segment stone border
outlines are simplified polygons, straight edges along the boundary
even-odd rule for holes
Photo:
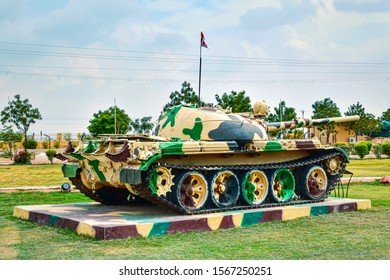
[[[102,205],[96,202],[52,205],[18,206],[14,207],[14,217],[40,224],[71,230],[80,235],[86,235],[100,240],[117,239],[136,237],[149,237],[188,232],[194,232],[211,231],[229,228],[248,226],[273,221],[290,220],[298,218],[348,211],[371,209],[371,200],[363,200],[331,198],[324,202],[311,204],[269,208],[264,208],[199,215],[180,215],[153,205],[113,206]]]

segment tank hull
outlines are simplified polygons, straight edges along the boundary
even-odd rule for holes
[[[104,139],[83,144],[76,148],[69,145],[65,151],[56,157],[68,161],[63,166],[64,176],[68,177],[79,190],[92,199],[105,204],[127,204],[152,202],[162,207],[186,214],[194,214],[250,208],[263,207],[322,201],[326,198],[345,171],[348,156],[343,150],[322,145],[317,139],[303,140],[270,140],[267,131],[316,125],[323,125],[356,120],[359,117],[336,118],[313,120],[304,119],[281,123],[266,124],[255,116],[264,115],[261,109],[254,109],[254,114],[233,114],[213,108],[198,108],[187,106],[176,106],[162,116],[153,136],[139,135],[106,135]]]
[[[321,146],[318,140],[251,141],[243,148],[233,141],[165,141],[143,138],[143,141],[124,139],[108,139],[94,152],[89,152],[87,147],[81,146],[71,152],[65,152],[60,155],[69,161],[63,165],[64,176],[69,177],[73,184],[83,193],[94,200],[106,204],[126,204],[151,202],[166,208],[185,214],[195,214],[233,210],[323,201],[331,191],[344,172],[348,157],[343,151],[335,148]],[[312,176],[315,183],[308,182]],[[314,166],[314,171],[307,170]]]

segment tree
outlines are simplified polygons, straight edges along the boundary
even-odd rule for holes
[[[384,112],[383,112],[381,117],[381,121],[389,121],[390,119],[390,108],[389,108]]]
[[[317,119],[326,118],[341,117],[341,114],[339,109],[336,103],[334,102],[329,98],[325,98],[325,99],[321,101],[317,101],[313,104],[312,105],[313,110],[313,114],[312,118]],[[326,131],[326,143],[329,143],[329,137],[331,133],[337,133],[336,126],[334,123],[328,123],[328,124],[317,126],[318,130],[321,131]]]
[[[353,131],[355,135],[355,137],[357,137],[358,133],[364,133],[368,135],[370,135],[374,132],[380,131],[380,130],[382,126],[380,120],[375,118],[374,115],[365,112],[365,108],[358,101],[356,104],[352,104],[352,105],[348,107],[348,110],[349,111],[345,112],[345,116],[349,116],[358,115],[360,118],[360,120],[355,122],[347,123],[343,124],[344,127],[349,131]]]
[[[149,117],[138,118],[134,120],[130,121],[130,127],[129,125],[130,131],[132,131],[136,134],[146,134],[151,132],[154,127],[153,121],[152,123],[151,121],[152,117],[151,116],[147,116]]]
[[[289,107],[286,106],[286,102],[281,100],[279,103],[278,107],[274,107],[274,112],[276,113],[268,113],[266,117],[265,116],[265,121],[269,123],[274,122],[287,121],[291,121],[297,117],[297,115],[295,111],[295,108]],[[284,133],[281,131],[273,131],[275,132],[270,132],[270,135],[274,137],[278,135],[282,135]]]
[[[14,154],[14,144],[22,141],[23,135],[21,132],[14,132],[11,126],[5,126],[0,132],[0,140],[8,144],[10,150],[11,158],[11,160]]]
[[[359,121],[355,122],[348,123],[342,124],[348,131],[353,131],[355,135],[355,139],[357,137],[357,133],[361,130],[361,120],[365,115],[365,110],[362,105],[358,102],[355,104],[353,104],[349,106],[347,112],[344,113],[345,116],[348,116],[359,115],[360,119]]]
[[[215,96],[218,105],[222,107],[224,109],[230,108],[233,113],[246,112],[251,112],[252,110],[251,102],[250,97],[246,96],[245,95],[245,91],[238,92],[234,91],[230,91],[232,92],[228,95],[229,94],[225,93],[220,97],[217,93]]]
[[[179,105],[184,104],[198,105],[199,101],[198,95],[195,92],[191,86],[188,82],[184,81],[182,85],[181,91],[175,91],[170,94],[170,99],[171,101],[166,104],[163,108],[163,112],[160,114],[162,115],[170,109],[171,107]],[[204,106],[204,102],[201,102],[201,106]]]
[[[67,142],[71,141],[72,137],[72,133],[68,132],[64,132],[63,135],[63,139]]]
[[[24,133],[24,138],[26,144],[27,142],[27,133],[30,125],[36,122],[36,120],[41,120],[42,118],[40,113],[37,108],[33,108],[28,99],[21,100],[20,95],[15,95],[13,100],[8,102],[8,106],[5,107],[1,113],[1,121],[3,125],[7,123],[15,125],[15,127]],[[27,147],[24,147],[26,153],[27,151]]]
[[[124,110],[113,106],[108,109],[104,111],[99,110],[98,112],[93,114],[94,119],[89,120],[90,124],[87,128],[90,133],[95,137],[99,134],[115,134],[115,114],[116,116],[116,134],[125,134],[129,131],[130,118],[125,112]]]
[[[371,137],[372,137],[375,132],[379,132],[382,128],[383,126],[381,121],[380,118],[375,118],[374,114],[366,113],[362,120],[358,120],[363,122],[362,123],[363,128],[361,132]]]
[[[295,108],[289,107],[286,106],[286,102],[282,100],[281,102],[280,100],[278,107],[274,107],[274,112],[276,113],[270,113],[266,116],[265,120],[268,122],[275,122],[286,121],[290,121],[296,118],[296,115]]]
[[[47,149],[45,153],[51,164],[53,164],[54,155],[58,152],[57,151],[52,149],[49,149],[48,151]]]

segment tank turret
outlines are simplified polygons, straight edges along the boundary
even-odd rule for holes
[[[345,171],[349,156],[341,149],[321,144],[318,139],[288,139],[275,141],[269,139],[268,132],[278,130],[340,122],[357,121],[358,117],[333,118],[316,120],[300,119],[285,122],[265,124],[262,118],[267,114],[267,104],[263,101],[254,104],[253,112],[236,114],[217,108],[198,108],[190,106],[177,106],[172,108],[161,117],[153,135],[104,135],[98,140],[82,143],[76,148],[70,144],[63,153],[55,155],[60,159],[66,161],[62,168],[63,172],[80,191],[92,199],[104,204],[129,204],[151,202],[161,207],[185,214],[196,214],[213,212],[316,202],[325,200]]]
[[[333,118],[313,119],[301,118],[286,122],[282,122],[266,123],[261,120],[267,113],[267,106],[265,101],[256,102],[253,108],[253,112],[247,113],[227,113],[222,110],[214,108],[198,108],[187,106],[176,106],[163,115],[156,129],[155,135],[168,138],[172,137],[184,140],[219,141],[236,141],[239,146],[252,141],[263,140],[268,140],[268,132],[286,129],[290,129],[330,124],[331,123],[338,123],[358,121],[360,116],[339,117]]]

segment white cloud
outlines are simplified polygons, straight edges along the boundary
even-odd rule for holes
[[[251,9],[244,15],[241,18],[242,24],[248,28],[264,30],[271,29],[275,27],[293,24],[305,19],[307,17],[313,15],[316,9],[316,5],[309,1],[304,1],[294,0],[290,1],[282,0],[280,2],[280,6],[263,7],[259,7]]]

